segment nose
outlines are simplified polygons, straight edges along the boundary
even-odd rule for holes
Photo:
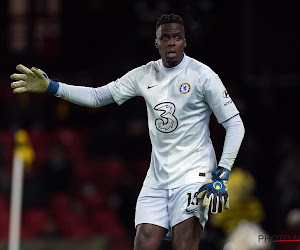
[[[175,39],[174,38],[170,38],[169,41],[168,46],[174,46],[175,44]]]

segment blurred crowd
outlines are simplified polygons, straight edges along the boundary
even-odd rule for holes
[[[39,67],[48,73],[50,78],[71,84],[97,87],[121,77],[126,72],[151,60],[157,60],[159,56],[154,46],[154,27],[158,16],[166,11],[175,10],[184,17],[188,47],[186,53],[210,66],[218,73],[239,110],[246,129],[245,137],[229,181],[231,209],[221,215],[211,216],[202,239],[204,249],[233,249],[232,244],[239,246],[238,239],[246,249],[263,249],[269,246],[258,244],[258,235],[300,235],[300,167],[300,140],[296,121],[298,97],[300,93],[300,79],[294,70],[293,58],[285,62],[290,64],[291,72],[272,67],[272,59],[263,58],[260,52],[253,52],[254,68],[247,76],[247,68],[240,57],[242,53],[240,22],[242,6],[232,3],[222,4],[212,0],[182,1],[121,1],[87,1],[83,6],[81,1],[56,1],[62,7],[50,14],[45,12],[48,1],[31,8],[31,12],[17,18],[8,11],[0,17],[3,37],[1,43],[0,106],[1,119],[0,128],[0,241],[7,241],[8,232],[12,161],[14,148],[14,133],[19,129],[26,129],[34,151],[33,162],[24,169],[22,239],[81,239],[104,236],[109,240],[110,250],[131,250],[135,231],[134,226],[135,203],[149,165],[151,149],[147,125],[146,107],[143,98],[135,98],[120,106],[114,104],[96,109],[83,108],[46,94],[40,95],[29,94],[13,95],[9,85],[9,75],[15,72],[15,67],[18,63]],[[8,42],[12,36],[10,30],[19,20],[29,24],[29,42],[22,47],[14,46]],[[225,131],[212,115],[211,124],[211,135],[218,159],[222,152]],[[1,10],[9,8],[9,0],[0,2]],[[36,23],[43,23],[42,28],[35,27]],[[276,245],[270,249],[286,249]],[[56,32],[46,33],[52,27]],[[39,37],[35,32],[40,29]]]

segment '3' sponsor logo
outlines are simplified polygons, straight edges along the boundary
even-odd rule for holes
[[[161,112],[160,117],[155,120],[155,125],[158,130],[163,133],[170,133],[174,131],[177,127],[178,125],[178,121],[174,114],[176,110],[176,108],[174,104],[170,102],[164,102],[159,104],[154,107],[154,110]]]

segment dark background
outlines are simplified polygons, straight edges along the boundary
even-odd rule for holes
[[[36,152],[36,159],[24,185],[24,209],[38,208],[44,209],[52,197],[60,192],[78,202],[81,192],[89,188],[99,196],[97,206],[115,212],[128,234],[127,238],[131,243],[134,233],[133,221],[135,201],[148,166],[151,149],[147,128],[146,108],[142,98],[133,98],[120,107],[115,104],[97,109],[83,108],[51,96],[30,94],[13,95],[9,86],[11,74],[16,72],[15,67],[21,63],[29,67],[36,66],[47,72],[49,78],[70,84],[97,87],[117,79],[130,70],[153,60],[159,59],[159,54],[154,45],[156,20],[161,14],[173,12],[182,16],[185,24],[187,44],[186,54],[208,65],[219,75],[239,110],[246,129],[245,137],[235,165],[250,172],[256,180],[255,194],[262,203],[265,215],[260,224],[268,234],[276,234],[286,226],[286,218],[290,211],[299,207],[300,168],[298,163],[300,156],[298,124],[300,81],[299,68],[300,47],[299,30],[299,1],[246,0],[242,1],[190,0],[181,1],[153,0],[146,1],[138,0],[106,1],[42,0],[13,1],[1,0],[0,5],[0,80],[1,179],[7,181],[6,185],[2,184],[1,194],[8,199],[13,142],[13,133],[20,127],[28,131]],[[211,134],[218,158],[222,151],[225,132],[212,116]],[[63,171],[51,178],[46,166],[51,165],[50,149],[63,152]],[[99,169],[106,164],[113,169],[111,183],[106,184],[104,175]],[[62,237],[69,237],[58,225],[56,234]],[[64,176],[61,186],[53,188],[59,181],[59,176]],[[50,216],[56,224],[55,212],[51,210]],[[104,191],[106,185],[113,186],[108,191]],[[100,179],[94,178],[99,171]],[[105,201],[100,202],[99,193]],[[39,233],[32,237],[41,237]]]

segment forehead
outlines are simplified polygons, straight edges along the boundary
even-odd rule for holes
[[[182,25],[178,23],[168,23],[160,25],[156,32],[156,36],[158,37],[165,34],[178,34],[178,33],[184,36],[184,29]]]

